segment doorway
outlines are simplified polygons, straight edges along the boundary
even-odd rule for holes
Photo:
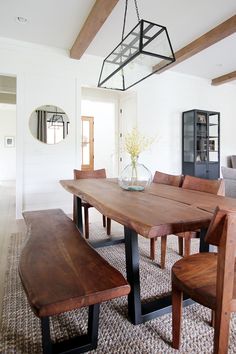
[[[118,165],[118,139],[117,135],[118,117],[118,111],[119,97],[117,93],[109,92],[105,92],[100,89],[82,88],[81,115],[82,116],[81,120],[82,128],[81,126],[82,135],[81,139],[82,143],[81,153],[82,157],[81,162],[82,162],[81,169],[98,169],[105,168],[107,177],[117,177]]]
[[[15,187],[16,173],[16,78],[8,76],[0,75],[0,163],[1,167],[0,172],[0,181],[1,185],[6,185],[10,184],[13,188]]]
[[[94,170],[94,117],[83,116],[81,117],[82,123],[82,161],[81,170]]]

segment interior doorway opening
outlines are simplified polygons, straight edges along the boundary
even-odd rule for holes
[[[13,190],[15,188],[16,176],[16,78],[10,76],[0,75],[0,167],[0,182],[2,187],[6,186],[6,187],[10,186]]]
[[[108,177],[117,177],[118,165],[118,142],[117,133],[118,117],[119,97],[117,93],[104,92],[103,90],[83,88],[82,91],[81,114],[82,138],[82,162],[81,169],[91,170],[96,169],[105,168]]]
[[[81,169],[84,170],[94,170],[94,117],[83,116],[81,117],[82,123],[82,162]]]

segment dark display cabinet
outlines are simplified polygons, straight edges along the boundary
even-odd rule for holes
[[[185,175],[190,175],[210,179],[215,179],[219,178],[220,172],[220,112],[206,111],[194,109],[189,111],[183,112],[182,117],[182,173]]]

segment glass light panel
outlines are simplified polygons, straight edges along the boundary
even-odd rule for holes
[[[83,147],[82,151],[83,151],[82,161],[83,165],[89,165],[90,161],[90,144],[88,143],[83,143]]]
[[[89,121],[83,121],[83,125],[82,129],[83,135],[82,139],[83,143],[88,142],[89,142]]]

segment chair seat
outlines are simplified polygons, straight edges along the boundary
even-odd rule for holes
[[[216,284],[217,262],[217,253],[200,253],[198,254],[191,255],[180,260],[175,263],[172,269],[172,278],[174,281],[182,291],[188,293],[191,298],[204,306],[205,306],[214,310],[216,307]],[[236,283],[234,280],[234,287],[233,298],[236,299]]]

